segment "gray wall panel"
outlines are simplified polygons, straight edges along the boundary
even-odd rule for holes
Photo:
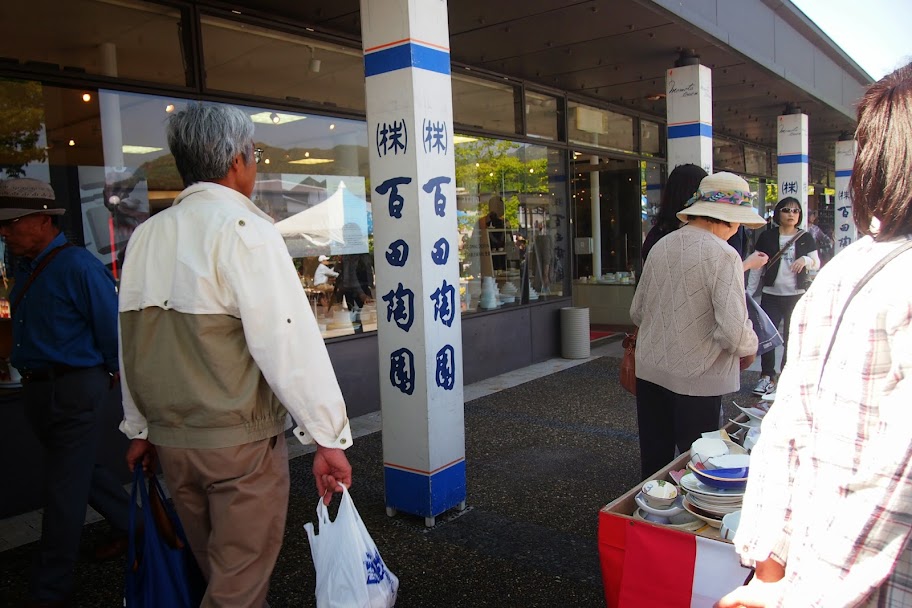
[[[783,20],[778,15],[775,19],[775,58],[776,62],[787,66],[787,76],[794,82],[803,83],[803,87],[808,88],[812,87],[814,82],[815,48],[811,43]]]
[[[349,418],[380,410],[378,344],[376,332],[370,332],[361,337],[340,340],[326,344],[341,389],[346,403]]]
[[[530,311],[529,307],[523,307],[513,310],[492,314],[473,315],[463,319],[463,346],[464,382],[468,384],[531,364]]]
[[[735,1],[723,1],[718,4],[718,26],[729,33],[729,44],[734,48],[753,58],[769,63],[775,63],[775,53],[774,49],[775,33],[774,15],[760,0],[739,0]]]
[[[560,355],[561,349],[560,322],[560,309],[566,306],[571,306],[572,302],[569,298],[564,300],[537,306],[531,308],[531,317],[532,361],[537,363]]]
[[[815,50],[814,54],[815,66],[815,77],[814,84],[818,93],[824,100],[832,105],[840,103],[842,99],[842,80],[843,72],[835,62],[818,50]]]

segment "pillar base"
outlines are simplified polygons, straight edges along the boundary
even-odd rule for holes
[[[399,511],[431,519],[452,508],[466,504],[466,476],[465,459],[442,469],[430,474],[386,465],[384,471],[387,513]]]

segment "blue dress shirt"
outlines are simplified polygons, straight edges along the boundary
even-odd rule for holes
[[[109,372],[118,371],[117,296],[115,282],[109,270],[85,249],[77,246],[64,249],[47,265],[12,311],[13,337],[11,364],[21,371],[42,370],[58,364],[83,368],[104,365]],[[10,301],[15,302],[33,270],[49,252],[67,242],[62,232],[33,260],[22,260],[15,272],[15,285],[10,295]]]

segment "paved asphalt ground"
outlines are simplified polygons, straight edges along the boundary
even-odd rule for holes
[[[597,550],[597,515],[600,508],[639,482],[639,466],[635,401],[617,382],[619,358],[605,356],[465,403],[468,506],[464,512],[450,511],[438,517],[435,527],[426,529],[423,518],[401,514],[389,519],[384,512],[381,433],[376,432],[356,440],[347,453],[356,473],[351,496],[388,566],[400,578],[399,608],[461,607],[590,607],[605,606]],[[269,602],[272,608],[315,606],[315,579],[304,523],[315,520],[316,493],[310,473],[312,454],[291,460],[292,490],[285,541],[272,580]],[[123,560],[99,564],[88,559],[92,547],[110,533],[106,523],[87,524],[82,543],[86,556],[77,569],[76,607],[122,607]],[[0,606],[20,606],[25,596],[27,574],[35,543],[0,552]],[[747,403],[758,373],[749,371],[743,373],[739,403]],[[729,397],[725,414],[734,415]]]

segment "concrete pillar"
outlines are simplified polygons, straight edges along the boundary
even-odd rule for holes
[[[777,123],[778,166],[777,170],[778,190],[778,201],[789,196],[799,199],[803,212],[800,228],[807,229],[808,203],[808,116],[802,113],[794,113],[779,116]]]
[[[846,141],[837,141],[835,151],[835,168],[836,174],[835,181],[834,230],[833,237],[835,241],[834,254],[838,253],[858,238],[857,230],[852,211],[852,197],[849,184],[857,151],[857,143],[854,139]]]
[[[458,240],[447,2],[415,2],[411,0],[360,0],[366,83],[367,117],[378,305],[378,334],[386,505],[389,516],[399,510],[424,517],[426,525],[433,526],[436,516],[453,507],[465,508],[466,490],[461,323],[459,301]]]
[[[669,174],[679,165],[694,164],[701,167],[708,173],[712,173],[712,76],[710,68],[697,64],[670,68],[666,75],[666,93],[668,153],[667,169]]]

